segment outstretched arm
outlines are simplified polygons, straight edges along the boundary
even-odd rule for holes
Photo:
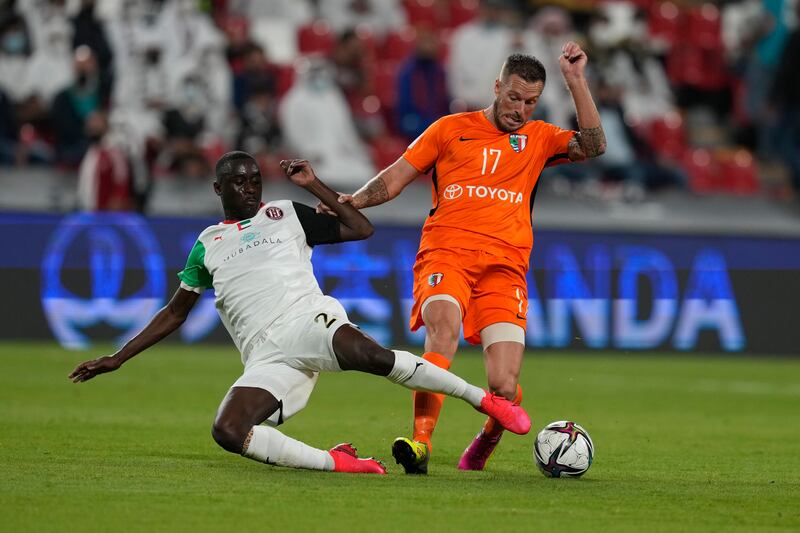
[[[584,73],[587,57],[584,51],[575,43],[570,41],[564,45],[559,62],[562,74],[573,98],[576,110],[579,131],[568,145],[568,153],[570,161],[579,161],[601,155],[606,151],[606,140],[598,112],[589,89]]]
[[[382,204],[398,196],[403,189],[421,174],[405,158],[401,157],[391,165],[383,170],[352,195],[341,195],[338,201],[351,203],[355,208],[360,209]]]
[[[116,370],[126,361],[141,352],[160,341],[181,326],[199,298],[199,294],[179,287],[169,303],[157,313],[153,317],[143,330],[136,335],[114,354],[81,363],[68,376],[74,383],[86,381],[100,374]]]
[[[353,194],[338,194],[338,203],[347,203],[353,205],[357,210],[382,204],[398,196],[407,185],[422,174],[402,156],[391,165],[383,170]],[[336,211],[327,202],[320,202],[316,209],[318,213],[323,213],[335,215]]]
[[[339,194],[331,189],[316,176],[310,164],[307,160],[294,159],[281,161],[281,165],[292,182],[302,187],[315,196],[324,204],[329,206],[339,220],[341,241],[348,241],[366,239],[373,234],[374,228],[368,219],[349,203],[338,201]]]

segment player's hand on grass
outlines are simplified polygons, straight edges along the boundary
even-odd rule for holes
[[[121,366],[122,362],[115,356],[104,356],[99,358],[81,363],[68,376],[73,382],[77,383],[89,380],[98,375],[116,370]]]
[[[562,53],[559,59],[560,70],[565,78],[576,77],[583,76],[585,67],[588,60],[586,53],[580,47],[577,43],[569,40],[562,48]]]
[[[290,181],[299,186],[306,186],[312,183],[317,178],[309,161],[301,159],[292,159],[290,160],[282,160],[280,163]]]

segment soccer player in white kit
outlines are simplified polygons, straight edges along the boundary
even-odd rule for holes
[[[306,160],[294,160],[281,162],[290,180],[333,208],[337,216],[317,213],[308,206],[289,201],[262,202],[262,177],[253,156],[239,151],[224,154],[216,164],[214,190],[221,200],[226,220],[203,230],[191,251],[185,268],[178,274],[182,282],[170,302],[155,315],[145,328],[114,354],[82,363],[68,376],[76,383],[119,368],[124,362],[166,337],[183,323],[204,289],[213,288],[219,315],[241,354],[244,370],[223,399],[212,427],[212,437],[224,449],[267,464],[329,471],[386,474],[383,464],[371,458],[358,458],[353,445],[343,443],[329,450],[319,450],[283,434],[275,428],[304,408],[321,371],[357,370],[381,376],[408,388],[442,393],[465,400],[478,410],[499,420],[508,430],[520,434],[528,433],[531,423],[526,412],[503,397],[491,394],[408,352],[387,350],[352,325],[339,301],[323,295],[313,274],[311,260],[312,246],[368,238],[374,230],[370,222],[348,203],[338,203],[338,195],[319,180]]]

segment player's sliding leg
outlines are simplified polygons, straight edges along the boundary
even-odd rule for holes
[[[517,336],[513,331],[509,334],[509,326],[518,327],[510,325],[494,324],[484,329],[481,334],[484,345],[484,357],[490,391],[494,392],[513,401],[518,406],[522,401],[522,391],[518,384],[518,380],[524,352],[524,345],[519,338],[514,341],[498,340]],[[501,424],[490,416],[486,421],[483,428],[465,450],[460,459],[458,467],[463,470],[483,470],[487,462],[500,440],[504,430]]]
[[[333,339],[333,347],[342,370],[357,370],[387,377],[391,381],[408,388],[440,393],[462,399],[477,409],[498,419],[505,428],[520,434],[528,433],[530,426],[530,421],[523,409],[504,398],[471,385],[461,378],[421,358],[407,352],[397,350],[393,351],[384,348],[352,326],[346,325],[338,329]]]
[[[269,392],[263,389],[254,387],[232,387],[221,404],[212,428],[212,436],[219,445],[228,451],[262,462],[284,466],[321,470],[334,470],[334,461],[330,454],[322,450],[315,449],[285,435],[273,428],[259,425],[280,408],[280,402]]]
[[[509,400],[470,384],[458,376],[406,351],[386,349],[354,327],[346,324],[337,330],[333,338],[333,347],[341,370],[355,370],[385,377],[391,381],[413,390],[422,390],[439,393],[464,400],[478,410],[493,415],[506,428],[516,433],[525,434],[530,428],[524,410],[512,404]]]
[[[358,458],[356,449],[349,443],[340,444],[327,451],[314,448],[304,443],[285,435],[275,428],[259,425],[253,426],[243,446],[242,455],[258,461],[280,466],[307,469],[352,473],[363,473],[386,474],[386,468],[378,461],[371,458]]]
[[[232,387],[223,400],[212,428],[212,436],[219,445],[228,451],[239,454],[257,461],[287,467],[340,472],[385,474],[386,470],[379,462],[372,459],[359,459],[354,448],[348,444],[341,444],[328,451],[317,449],[285,435],[273,427],[259,425],[281,407],[280,402],[268,391],[254,387]]]
[[[341,370],[355,370],[385,377],[391,381],[410,389],[436,392],[462,399],[477,408],[481,408],[485,397],[491,396],[480,388],[470,384],[461,378],[423,359],[405,351],[393,351],[383,347],[359,330],[349,325],[344,325],[338,329],[333,338],[333,347]]]

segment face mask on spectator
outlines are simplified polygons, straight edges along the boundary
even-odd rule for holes
[[[322,92],[326,90],[331,86],[331,82],[326,78],[321,76],[310,78],[308,85],[311,89],[317,92]]]
[[[200,86],[194,83],[188,83],[184,85],[184,99],[185,103],[189,106],[200,106],[204,105],[204,92]]]
[[[309,71],[307,85],[313,90],[317,92],[322,92],[330,88],[333,84],[332,74],[325,66],[316,66]]]
[[[15,31],[7,34],[3,37],[2,46],[4,51],[9,54],[19,54],[25,51],[27,43],[26,37],[24,33],[20,31]]]

